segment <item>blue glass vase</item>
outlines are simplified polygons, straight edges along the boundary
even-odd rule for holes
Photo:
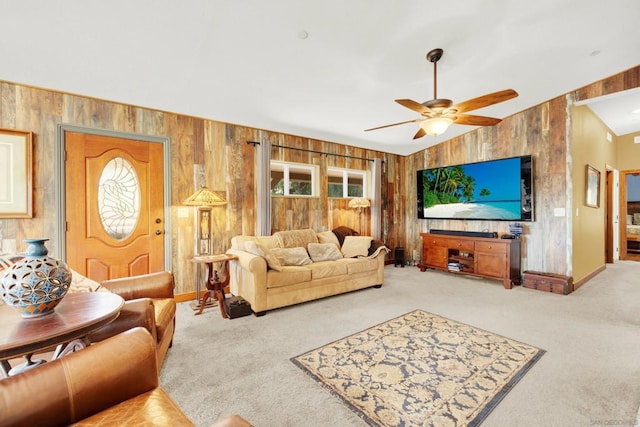
[[[0,286],[3,300],[18,311],[23,318],[32,318],[44,316],[53,313],[56,307],[66,294],[71,283],[72,276],[71,271],[63,261],[48,256],[48,251],[44,243],[49,239],[40,238],[23,240],[28,245],[24,258],[7,268],[0,279]]]

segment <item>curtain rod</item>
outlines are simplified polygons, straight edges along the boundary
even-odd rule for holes
[[[313,150],[301,148],[294,147],[290,147],[279,145],[272,145],[272,147],[288,149],[302,151],[307,152],[324,155],[334,156],[348,158],[368,161],[372,162],[375,160],[366,158],[346,155],[340,154],[330,153]],[[247,144],[256,145],[260,145],[260,142],[251,141],[247,141],[246,140]]]

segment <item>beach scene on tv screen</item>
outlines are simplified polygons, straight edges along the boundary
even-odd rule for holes
[[[431,169],[423,171],[423,206],[425,218],[493,219],[506,220],[520,220],[522,216],[521,189],[522,185],[521,179],[520,158],[503,159],[498,162],[485,162]]]

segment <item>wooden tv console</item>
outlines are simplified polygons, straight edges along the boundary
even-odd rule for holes
[[[502,280],[505,289],[511,289],[513,285],[520,283],[521,267],[521,239],[504,239],[425,233],[421,233],[422,241],[422,258],[419,267],[422,272],[429,268],[438,269],[451,272],[488,278]]]

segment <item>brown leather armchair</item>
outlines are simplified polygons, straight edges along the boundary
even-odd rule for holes
[[[132,328],[139,326],[145,327],[150,333],[157,343],[157,352],[158,370],[162,367],[165,356],[172,343],[175,325],[176,304],[174,298],[174,275],[170,272],[159,272],[104,281],[100,284],[110,291],[119,295],[126,300],[118,318],[113,322],[90,335],[88,339],[92,342],[98,342]]]
[[[150,333],[141,326],[124,332],[84,349],[15,376],[2,380],[0,398],[0,426],[30,426],[89,425],[194,425],[159,384],[156,345]],[[249,427],[250,423],[236,415],[219,420],[214,426]]]

